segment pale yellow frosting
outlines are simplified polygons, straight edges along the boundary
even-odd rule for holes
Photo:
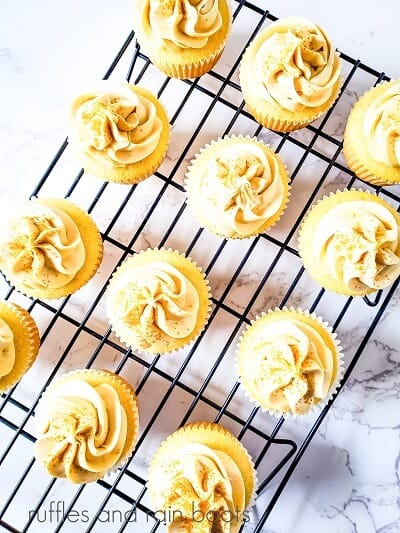
[[[329,38],[321,28],[307,19],[296,17],[289,17],[272,24],[264,32],[265,38],[256,46],[251,49],[250,62],[250,70],[254,79],[256,95],[261,98],[292,112],[300,111],[302,107],[313,108],[325,104],[331,97],[340,74],[340,60],[338,55],[335,51]]]
[[[92,386],[84,380],[76,379],[66,381],[48,391],[40,402],[37,417],[38,436],[35,446],[35,455],[53,477],[65,477],[73,483],[86,483],[99,478],[119,463],[125,444],[127,433],[127,415],[114,388],[106,383],[96,386]]]
[[[185,532],[208,533],[219,531],[226,533],[236,533],[240,528],[243,518],[243,513],[245,506],[245,488],[243,479],[238,466],[230,456],[223,452],[202,444],[187,444],[177,449],[174,455],[164,458],[151,472],[157,491],[156,497],[158,509],[171,510],[167,516],[172,517],[168,526],[169,533]],[[200,521],[201,512],[207,517]]]
[[[115,167],[136,163],[144,159],[154,152],[159,142],[162,129],[162,121],[157,115],[156,105],[147,98],[135,92],[135,90],[126,83],[117,84],[107,81],[103,81],[93,91],[83,94],[76,98],[72,104],[70,114],[71,129],[70,138],[71,142],[88,156],[95,158],[103,157]]]
[[[218,0],[136,0],[136,7],[140,23],[146,33],[151,34],[152,40],[159,41],[168,49],[176,50],[187,48],[199,49],[206,45],[210,36],[214,34],[221,28],[222,18],[219,9]]]
[[[281,207],[284,195],[284,188],[278,162],[272,153],[267,152],[255,142],[243,140],[222,149],[211,157],[209,161],[193,174],[191,183],[195,191],[193,200],[197,199],[208,219],[220,232],[227,236],[246,236],[258,230],[263,224],[277,213]]]
[[[167,337],[178,339],[184,338],[191,334],[197,322],[199,306],[199,296],[195,287],[177,268],[165,262],[159,261],[154,261],[138,266],[134,266],[114,279],[109,290],[109,314],[112,319],[116,329],[120,331],[128,330],[130,337],[135,336],[138,347],[145,349],[155,346],[162,338]]]
[[[377,289],[382,289],[392,284],[400,274],[400,227],[394,216],[389,209],[382,205],[372,201],[351,201],[335,206],[322,216],[317,226],[314,236],[313,245],[315,260],[319,262],[321,270],[329,272],[331,276],[343,283],[351,290],[364,292],[366,288]]]
[[[244,382],[250,390],[251,395],[265,408],[282,412],[291,412],[297,414],[306,414],[314,404],[327,395],[332,384],[334,368],[334,355],[318,331],[309,325],[299,320],[290,318],[266,323],[260,332],[249,338],[246,348],[248,355],[242,369]]]
[[[26,286],[32,288],[59,288],[68,284],[82,267],[85,260],[85,250],[80,233],[74,221],[64,212],[32,201],[25,208],[21,209],[3,232],[0,245],[0,268],[14,279],[18,279]]]
[[[363,126],[365,135],[367,139],[369,151],[372,157],[376,160],[392,167],[400,167],[400,81],[388,86],[383,94],[370,104],[365,114]]]
[[[12,330],[4,320],[0,318],[0,377],[7,376],[12,370],[14,366],[15,362],[15,353],[14,336]]]

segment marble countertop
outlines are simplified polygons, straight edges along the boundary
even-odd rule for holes
[[[400,294],[397,290],[369,341],[360,360],[287,485],[264,528],[264,533],[400,533],[400,376],[400,345],[398,333]],[[0,118],[0,198],[3,214],[10,211],[32,191],[66,134],[66,110],[73,95],[103,75],[131,29],[132,0],[72,0],[65,2],[20,0],[0,3],[0,88],[2,107]],[[370,0],[351,2],[340,0],[327,4],[316,0],[257,0],[277,16],[296,14],[310,17],[325,28],[338,48],[392,77],[400,77],[398,20],[400,13],[399,0],[381,0],[379,6]],[[83,332],[74,340],[75,327],[59,318],[50,334],[46,336],[38,360],[13,393],[15,399],[30,406],[69,342],[72,347],[59,370],[63,371],[86,365],[99,341]],[[227,291],[226,269],[238,264],[249,246],[248,242],[228,243],[209,275],[214,296],[241,313],[277,251],[269,242],[260,240],[231,289]],[[237,323],[220,309],[182,377],[182,381],[198,389]],[[327,164],[310,154],[294,180],[290,208],[271,234],[279,240],[286,238],[298,213],[312,192],[314,177],[320,178]],[[139,186],[110,234],[126,245],[163,185],[153,176]],[[34,462],[3,519],[21,530],[50,481]],[[172,416],[158,419],[130,468],[143,473],[150,455],[162,438],[179,424],[193,398],[182,390],[174,391],[168,403]],[[170,187],[133,246],[135,250],[158,245],[169,224],[184,202],[183,193]],[[358,299],[352,301],[338,328],[347,364],[354,354],[377,311]],[[267,307],[279,305],[300,264],[285,254],[262,292],[256,297],[248,315],[250,319]],[[4,461],[0,461],[0,510],[32,458],[31,442],[20,436]],[[89,284],[70,299],[64,311],[80,322],[121,255],[107,242],[101,271]],[[176,121],[168,156],[161,169],[165,175],[174,167],[206,101],[196,93],[180,120]],[[340,140],[349,109],[359,93],[375,81],[365,76],[349,84],[334,116],[327,123],[326,132]],[[190,148],[176,174],[176,181],[181,184],[186,163],[203,144],[222,134],[231,117],[219,106]],[[232,363],[234,342],[229,345],[217,375],[205,392],[207,396],[222,404],[235,379]],[[79,170],[68,150],[40,194],[64,194]],[[92,212],[103,231],[128,190],[124,186],[109,185]],[[143,424],[147,424],[159,400],[154,391],[164,392],[168,386],[155,374],[140,390]],[[196,224],[186,211],[165,244],[185,251],[197,229]],[[204,232],[190,255],[206,269],[221,241]],[[228,71],[240,41],[244,41],[255,21],[242,19],[236,40],[231,40],[216,70],[222,74]],[[304,274],[287,304],[310,306],[319,290]],[[94,178],[85,175],[71,197],[86,209],[102,184]],[[278,435],[300,443],[316,417],[286,422]],[[315,311],[333,323],[346,299],[325,293]],[[82,492],[75,508],[95,511],[106,492],[96,483]],[[117,368],[122,353],[105,344],[95,361],[95,367]],[[186,83],[174,80],[161,98],[172,116]],[[349,176],[333,167],[316,198],[347,184]],[[59,480],[49,490],[44,508],[50,499],[70,501],[76,489]],[[101,335],[107,330],[102,299],[93,311],[87,325]],[[187,354],[184,350],[175,358],[161,358],[156,367],[173,377]],[[122,371],[135,387],[145,374],[144,366],[129,362]],[[286,144],[281,154],[291,173],[295,169],[302,152]],[[36,305],[32,312],[43,334],[53,315],[46,307]],[[229,408],[245,418],[252,408],[240,392]],[[25,413],[8,403],[1,415],[19,426]],[[151,67],[142,81],[149,89],[158,90],[162,77]],[[254,513],[255,520],[280,480],[280,475],[268,486]],[[0,423],[0,459],[14,433]],[[141,487],[124,477],[118,488],[135,498]],[[277,421],[259,413],[254,423],[269,433]],[[29,531],[54,531],[58,525],[33,520]],[[244,120],[232,126],[235,133],[254,133],[254,124]],[[216,416],[214,411],[199,403],[191,419]],[[261,444],[250,435],[243,440],[252,453],[259,451]],[[276,146],[281,138],[264,130],[260,137]],[[118,531],[119,527],[97,523],[93,531]],[[311,133],[307,130],[293,135],[307,145]],[[124,77],[128,63],[125,59],[115,74],[115,79]],[[28,308],[30,301],[13,292],[12,299]],[[267,475],[272,463],[267,459],[261,464],[261,476]],[[316,147],[325,154],[332,155],[330,143]],[[131,523],[128,531],[146,531],[145,526]],[[238,95],[226,89],[226,98],[238,101]],[[121,501],[110,501],[110,508],[120,509]],[[61,530],[77,531],[71,522]],[[31,419],[24,429],[32,433]],[[7,287],[1,281],[0,290],[5,293]],[[290,244],[296,247],[294,234]]]

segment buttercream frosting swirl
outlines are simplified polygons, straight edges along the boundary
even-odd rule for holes
[[[72,104],[70,113],[71,127],[71,142],[87,155],[95,158],[103,157],[114,166],[122,166],[139,162],[152,154],[158,145],[163,126],[161,120],[158,116],[155,104],[149,99],[135,91],[133,87],[127,84],[114,84],[105,80],[93,90],[77,97]]]
[[[202,444],[188,444],[178,448],[175,454],[164,460],[157,469],[152,471],[152,475],[156,476],[158,485],[157,496],[159,509],[169,510],[168,516],[173,517],[168,526],[169,533],[185,532],[208,533],[215,531],[220,531],[226,533],[235,533],[239,530],[242,523],[242,515],[245,505],[245,488],[242,476],[238,466],[230,456],[223,452]],[[205,518],[200,521],[200,515]]]
[[[193,176],[194,186],[198,191],[198,195],[202,201],[209,220],[226,236],[246,236],[256,231],[279,211],[282,205],[284,194],[284,188],[278,162],[272,153],[266,151],[260,146],[253,142],[242,141],[223,148],[205,164],[201,176]]]
[[[300,111],[303,107],[310,108],[319,107],[327,102],[331,97],[340,75],[340,60],[338,55],[335,51],[329,38],[321,28],[306,19],[295,17],[289,17],[272,24],[263,32],[264,38],[259,40],[257,45],[251,50],[251,60],[255,77],[255,89],[257,96],[292,112]]]
[[[320,264],[321,270],[329,272],[331,276],[347,286],[350,290],[364,292],[366,288],[375,289],[382,289],[392,284],[400,274],[400,227],[391,211],[385,206],[373,201],[350,201],[335,206],[322,216],[315,230],[313,241],[313,246],[315,258]]]
[[[303,321],[293,318],[288,318],[267,323],[259,333],[254,335],[246,349],[251,356],[247,357],[243,370],[244,374],[244,381],[250,389],[252,394],[263,407],[282,412],[291,412],[297,414],[306,414],[314,404],[327,395],[334,379],[334,355],[318,331]]]
[[[136,9],[140,9],[141,17],[141,23],[147,33],[151,33],[155,40],[160,40],[165,47],[176,50],[188,48],[198,49],[206,46],[208,39],[222,27],[222,18],[219,9],[219,0],[139,0]]]
[[[20,210],[3,233],[0,246],[0,267],[14,279],[18,279],[26,286],[30,288],[59,288],[68,284],[82,267],[85,260],[85,248],[78,228],[70,216],[60,209],[48,207],[36,202],[30,202],[27,206]]]
[[[369,152],[374,159],[387,165],[393,167],[400,167],[400,81],[393,83],[387,84],[385,91],[371,103],[366,111],[363,124],[364,132],[367,139]]]
[[[127,415],[116,391],[110,384],[104,383],[94,386],[81,379],[70,379],[48,391],[40,402],[37,417],[38,436],[35,446],[35,455],[53,477],[65,477],[73,483],[84,483],[96,480],[119,463],[125,444],[127,433]]]
[[[191,334],[195,327],[197,322],[199,306],[199,295],[192,283],[177,268],[163,261],[154,261],[130,269],[122,275],[119,275],[112,287],[110,298],[111,314],[118,323],[136,334],[139,344],[143,348],[151,347],[165,337],[176,339],[184,338]]]
[[[14,336],[12,331],[8,324],[4,320],[0,318],[0,378],[9,375],[13,368],[15,363],[15,353]]]

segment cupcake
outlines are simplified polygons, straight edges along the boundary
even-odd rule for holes
[[[60,298],[75,292],[90,280],[96,272],[101,261],[103,250],[100,233],[90,216],[84,211],[67,200],[50,198],[38,199],[36,198],[26,203],[3,229],[0,239],[0,268],[11,284],[22,293],[34,298]]]
[[[400,183],[400,79],[383,83],[371,89],[361,97],[352,110],[348,119],[344,136],[343,151],[350,169],[361,179],[367,182],[378,185],[391,185]]]
[[[114,471],[125,462],[132,453],[138,434],[138,407],[135,393],[128,383],[119,376],[109,371],[88,369],[69,372],[50,385],[43,395],[38,405],[35,419],[37,430],[37,438],[34,449],[35,457],[52,477],[68,479],[72,483],[82,484],[95,481]]]
[[[75,98],[71,106],[70,115],[70,129],[69,140],[75,154],[86,171],[107,181],[134,184],[153,174],[161,164],[166,154],[169,141],[170,130],[168,118],[165,110],[157,98],[144,88],[126,83],[118,83],[107,81],[100,81],[93,89]]]
[[[34,320],[26,310],[16,304],[6,301],[0,301],[0,392],[4,392],[17,383],[33,364],[38,354],[40,343],[40,338],[38,329]]]
[[[199,267],[192,261],[176,251],[161,249],[149,249],[127,259],[117,270],[111,279],[107,292],[107,312],[110,323],[114,332],[128,347],[153,354],[170,352],[178,349],[189,343],[197,337],[203,329],[208,319],[210,310],[210,295],[208,283]]]
[[[139,42],[144,51],[155,65],[166,75],[175,78],[193,78],[203,75],[215,65],[223,51],[231,27],[231,15],[227,0],[136,0],[134,8],[134,28]]]
[[[367,294],[377,290],[386,288],[394,282],[400,274],[400,215],[384,200],[366,191],[358,190],[339,191],[325,198],[312,208],[304,220],[299,234],[299,251],[307,272],[314,280],[325,288],[341,294],[354,296]]]
[[[153,456],[149,469],[148,489],[153,508],[164,513],[168,524],[168,531],[184,531],[196,533],[217,532],[237,533],[243,523],[249,520],[249,513],[245,510],[252,502],[257,481],[253,463],[248,453],[241,443],[228,431],[217,423],[197,422],[183,427],[172,434],[163,442]]]
[[[188,170],[186,185],[189,206],[200,224],[216,234],[228,238],[243,238],[259,234],[273,226],[280,217],[286,207],[289,191],[289,179],[281,159],[266,145],[254,138],[232,135],[206,146],[195,158]]]
[[[322,115],[332,106],[338,95],[340,87],[340,60],[325,32],[318,26],[306,19],[298,17],[285,17],[271,24],[257,35],[244,54],[240,69],[240,82],[245,102],[250,112],[260,124],[272,130],[286,132],[304,127]]]
[[[238,348],[237,362],[241,382],[249,398],[264,410],[275,416],[286,415],[304,415],[310,412],[314,406],[329,399],[337,388],[342,372],[341,349],[331,328],[318,317],[306,311],[285,308],[281,310],[277,308],[256,318],[242,335]]]

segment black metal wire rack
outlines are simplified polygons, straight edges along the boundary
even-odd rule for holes
[[[21,382],[0,399],[0,526],[4,531],[130,531],[153,532],[162,528],[162,520],[149,507],[146,489],[146,467],[155,448],[166,435],[190,420],[215,420],[230,428],[252,453],[259,475],[258,499],[253,518],[245,531],[263,532],[270,513],[335,399],[309,420],[310,425],[299,438],[291,429],[290,420],[277,420],[253,407],[240,390],[233,367],[234,349],[242,328],[261,311],[273,306],[298,305],[323,315],[339,333],[356,327],[361,316],[363,325],[354,332],[358,347],[346,356],[346,371],[340,390],[348,379],[397,288],[398,283],[371,299],[354,299],[327,294],[308,279],[298,256],[296,236],[300,222],[311,204],[324,195],[339,188],[361,186],[381,195],[399,210],[399,189],[373,188],[356,180],[341,156],[344,119],[358,95],[387,76],[341,53],[345,76],[341,95],[335,106],[319,121],[299,132],[280,135],[261,128],[244,108],[237,73],[242,53],[260,29],[277,18],[247,0],[235,0],[233,34],[219,63],[211,72],[197,80],[172,80],[161,75],[141,52],[131,31],[104,77],[121,79],[127,67],[126,80],[142,84],[157,93],[169,110],[173,134],[167,158],[154,176],[134,187],[104,183],[76,168],[64,141],[31,195],[35,196],[66,195],[82,204],[90,197],[86,208],[101,226],[106,253],[99,274],[80,292],[56,303],[25,298],[9,287],[6,297],[27,307],[41,326],[42,349],[38,361]],[[32,418],[41,393],[55,376],[71,368],[91,367],[111,369],[124,375],[136,388],[141,408],[141,434],[133,457],[120,471],[97,483],[77,487],[60,480],[50,480],[35,462],[32,453],[33,433]],[[210,279],[213,290],[213,308],[208,327],[193,345],[172,357],[147,357],[124,348],[104,321],[103,296],[111,273],[127,256],[149,246],[178,248],[198,261]],[[286,213],[274,229],[253,239],[233,242],[219,239],[200,229],[187,211],[182,180],[188,161],[206,141],[229,133],[251,134],[269,142],[288,164],[292,185],[292,197]]]

